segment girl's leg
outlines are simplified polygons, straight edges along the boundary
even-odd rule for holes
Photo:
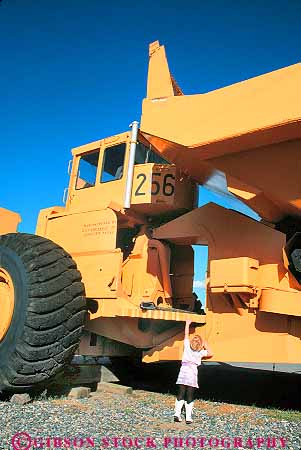
[[[195,393],[195,388],[191,386],[186,386],[186,399],[187,403],[190,403],[194,401]]]
[[[187,388],[189,387],[184,385],[180,384],[178,386],[178,391],[177,400],[185,400],[186,388]]]
[[[185,385],[179,385],[177,397],[175,402],[174,421],[176,422],[180,422],[182,421],[181,416],[181,411],[185,401],[185,397],[186,387]]]
[[[186,389],[186,399],[185,403],[186,419],[186,423],[192,423],[192,413],[194,400],[195,392],[195,388],[191,386],[187,386]]]

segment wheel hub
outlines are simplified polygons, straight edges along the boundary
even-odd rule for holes
[[[14,309],[15,299],[13,282],[8,272],[4,269],[0,267],[0,312],[1,310],[0,319],[0,342],[3,340],[10,326],[12,320]]]

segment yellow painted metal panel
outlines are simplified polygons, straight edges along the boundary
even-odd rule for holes
[[[14,232],[17,230],[18,225],[21,221],[21,218],[19,214],[3,208],[0,208],[0,235],[3,234]]]

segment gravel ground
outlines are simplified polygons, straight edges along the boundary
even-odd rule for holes
[[[273,410],[251,406],[243,406],[226,403],[199,400],[195,401],[194,423],[190,425],[183,423],[173,423],[174,395],[135,390],[132,395],[123,395],[104,392],[92,394],[89,399],[79,400],[71,400],[64,398],[38,400],[23,406],[0,401],[0,450],[13,449],[12,438],[16,433],[25,432],[34,440],[29,448],[23,440],[15,443],[15,449],[42,448],[94,448],[139,448],[143,449],[152,448],[162,449],[167,448],[219,448],[239,448],[243,449],[256,448],[285,448],[291,450],[301,450],[300,432],[301,428],[301,412],[294,412]],[[70,445],[68,440],[61,442],[53,438],[71,438]],[[274,446],[271,438],[275,438],[276,445]],[[282,443],[280,438],[286,439]]]

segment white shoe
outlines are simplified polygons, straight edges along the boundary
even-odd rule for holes
[[[185,415],[186,423],[189,424],[193,422],[192,417],[193,406],[194,402],[187,403],[185,400]]]
[[[182,420],[181,415],[181,411],[184,404],[184,400],[177,400],[176,398],[175,404],[174,417],[174,421],[177,422],[181,422]]]

